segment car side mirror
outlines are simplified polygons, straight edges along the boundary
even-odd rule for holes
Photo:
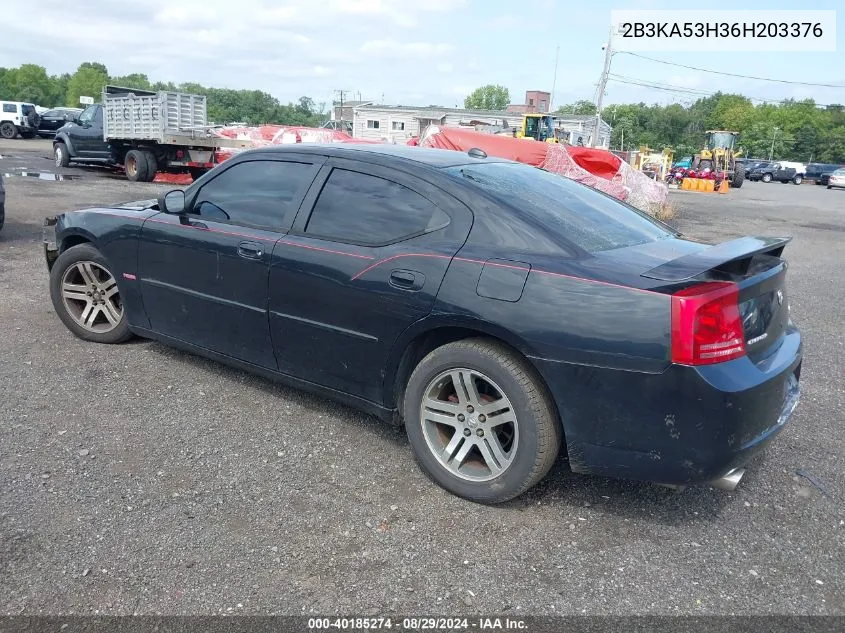
[[[174,190],[166,193],[159,201],[159,207],[160,211],[170,214],[181,214],[185,212],[186,200],[184,190]]]

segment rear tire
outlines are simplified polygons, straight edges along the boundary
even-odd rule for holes
[[[124,163],[125,171],[128,180],[135,182],[144,182],[148,181],[148,164],[145,152],[133,149],[128,151],[125,157]]]
[[[832,185],[827,185],[826,189],[827,188],[828,189],[832,189]]]
[[[0,203],[0,229],[1,231],[5,221],[5,203]]]
[[[50,272],[50,291],[52,302],[58,316],[69,330],[78,338],[89,341],[108,344],[120,343],[129,339],[131,335],[116,276],[103,256],[91,243],[84,243],[69,248],[58,256]]]
[[[62,142],[54,143],[54,157],[55,165],[60,168],[68,167],[70,163],[70,156],[66,145]]]
[[[147,165],[147,181],[152,182],[155,178],[158,171],[158,162],[155,155],[150,151],[144,151],[145,156]]]
[[[0,137],[7,139],[14,139],[17,135],[18,131],[16,127],[13,123],[7,121],[0,124]]]
[[[553,401],[540,377],[525,359],[502,343],[476,338],[449,343],[429,353],[417,366],[409,379],[402,405],[407,433],[417,461],[424,472],[436,483],[451,493],[475,502],[491,504],[503,502],[518,496],[541,480],[553,465],[560,449],[562,433]]]
[[[763,181],[761,182],[770,183],[772,180],[772,175],[767,173],[768,174],[764,174],[761,179]]]
[[[796,185],[801,185],[803,181],[803,177],[801,175],[797,175],[793,178],[792,182]]]

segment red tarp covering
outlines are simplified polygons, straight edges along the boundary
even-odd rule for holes
[[[651,179],[606,150],[540,142],[529,139],[518,139],[508,135],[493,135],[466,129],[429,126],[419,141],[421,147],[439,148],[465,152],[473,148],[481,149],[489,155],[521,162],[553,172],[595,188],[648,212],[654,212],[667,201],[668,189],[664,184]]]
[[[566,146],[566,151],[578,165],[595,175],[609,180],[613,179],[618,172],[622,163],[621,159],[608,151],[598,149],[576,146]]]
[[[301,143],[380,143],[376,141],[356,139],[342,131],[325,128],[314,128],[298,126],[267,125],[257,126],[232,126],[214,129],[213,132],[220,137],[249,141],[251,145],[248,149],[278,144]],[[217,160],[221,162],[246,149],[222,148],[217,153]]]
[[[485,134],[477,131],[458,128],[449,128],[430,126],[419,141],[419,145],[423,147],[446,149],[465,152],[473,148],[481,149],[489,155],[516,161],[539,167],[545,162],[550,144],[514,138],[510,136]]]

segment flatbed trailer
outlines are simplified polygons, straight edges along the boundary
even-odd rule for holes
[[[54,156],[58,167],[65,167],[71,162],[123,165],[128,179],[135,181],[152,181],[157,172],[190,173],[195,179],[216,165],[217,150],[237,148],[245,149],[251,147],[250,141],[222,138],[214,134],[207,120],[206,96],[172,91],[148,91],[107,85],[103,90],[102,103],[89,105],[75,122],[69,122],[58,131],[54,143]]]

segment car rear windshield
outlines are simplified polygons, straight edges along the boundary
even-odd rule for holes
[[[589,252],[598,252],[636,245],[673,237],[673,233],[646,215],[596,190],[559,175],[526,165],[509,163],[490,163],[451,167],[444,170],[454,176],[464,178],[528,216],[538,225]]]

